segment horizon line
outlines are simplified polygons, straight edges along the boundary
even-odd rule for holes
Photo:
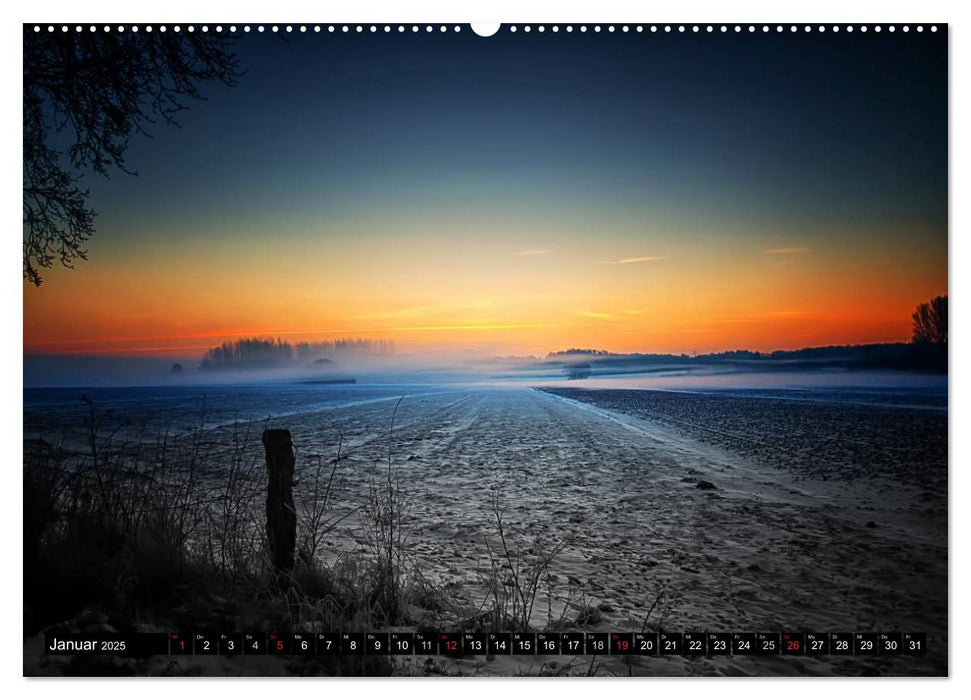
[[[817,345],[807,345],[787,347],[778,347],[768,350],[761,350],[743,347],[728,347],[718,350],[697,351],[651,350],[611,351],[605,348],[587,348],[573,347],[547,351],[543,353],[530,353],[482,354],[482,359],[525,359],[562,354],[599,354],[603,356],[652,356],[701,357],[733,353],[748,353],[760,355],[769,355],[780,352],[797,352],[805,350],[832,348],[860,348],[864,347],[915,344],[911,339],[906,340],[887,340],[861,343],[833,342]],[[104,349],[93,351],[57,351],[49,352],[24,350],[22,358],[55,357],[149,359],[164,359],[181,360],[190,359],[184,356],[149,353],[155,350],[168,350],[177,348],[160,347],[160,348],[130,349]],[[384,357],[418,357],[423,356],[433,357],[440,354],[432,351],[373,353],[373,355]],[[270,341],[275,339],[268,336],[261,338],[250,336],[242,336],[233,341],[253,339]],[[190,355],[191,359],[202,359],[205,353]],[[468,352],[460,348],[453,348],[451,352]],[[221,346],[206,346],[207,349]],[[200,348],[204,346],[182,346]]]

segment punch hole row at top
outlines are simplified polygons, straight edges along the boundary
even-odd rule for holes
[[[473,33],[485,37],[504,31],[512,34],[519,33],[653,33],[824,33],[911,32],[938,31],[938,25],[760,25],[653,24],[617,25],[612,24],[522,25],[511,24],[505,27],[498,25],[471,25]],[[33,25],[33,32],[64,33],[126,32],[165,33],[195,32],[224,34],[249,33],[284,33],[377,34],[458,33],[464,30],[462,25],[345,24],[329,25],[300,25],[57,25]]]

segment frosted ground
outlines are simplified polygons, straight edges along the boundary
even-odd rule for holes
[[[577,390],[573,384],[543,391],[528,387],[444,387],[418,392],[395,390],[361,400],[319,404],[242,424],[257,451],[263,425],[291,429],[299,469],[295,497],[302,500],[318,461],[332,460],[341,441],[335,509],[349,514],[326,539],[319,556],[331,563],[368,545],[361,516],[373,475],[386,471],[389,454],[405,500],[406,562],[449,601],[430,610],[413,603],[408,628],[474,629],[489,608],[492,559],[499,546],[493,500],[499,494],[508,548],[518,557],[561,546],[537,592],[530,623],[535,628],[599,631],[924,631],[930,652],[925,658],[712,658],[468,657],[436,664],[440,672],[476,674],[554,673],[567,674],[945,674],[947,670],[947,395],[908,392],[790,392],[767,389],[708,393],[637,390]],[[214,443],[227,442],[235,428],[220,420],[211,430]],[[401,674],[427,671],[424,659],[398,664]],[[261,673],[284,672],[280,662],[268,659]],[[401,394],[392,434],[388,442],[391,413]],[[184,663],[239,664],[219,659]],[[220,478],[215,463],[209,478]],[[705,480],[716,488],[697,488]]]

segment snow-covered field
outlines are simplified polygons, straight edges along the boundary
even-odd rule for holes
[[[516,553],[562,541],[566,547],[550,564],[551,580],[538,593],[531,622],[537,627],[574,621],[581,607],[598,607],[600,620],[581,628],[590,631],[637,631],[647,629],[733,631],[926,631],[932,654],[925,660],[897,659],[636,659],[633,673],[942,673],[946,667],[947,473],[945,412],[776,401],[771,415],[750,398],[725,399],[701,417],[706,429],[691,435],[671,419],[652,419],[627,397],[595,392],[614,401],[610,409],[530,389],[476,389],[404,399],[399,407],[389,445],[406,495],[409,529],[409,554],[428,578],[446,587],[457,610],[429,616],[428,625],[447,629],[488,606],[489,550],[497,548],[497,528],[491,505],[495,489],[501,493],[507,542]],[[391,404],[374,404],[328,415],[316,414],[290,426],[297,448],[320,440],[321,433],[344,434],[344,498],[352,504],[365,501],[370,470],[386,468]],[[820,439],[810,424],[814,414],[825,425],[849,410],[860,424],[853,434]],[[711,434],[720,410],[726,420],[751,412],[747,436]],[[333,541],[334,556],[364,534],[352,517]],[[479,671],[513,672],[517,659],[498,660]],[[899,445],[898,460],[880,465],[873,460],[887,459],[885,441]],[[617,673],[628,672],[615,657],[598,660]],[[664,393],[669,400],[692,401],[696,395]],[[710,481],[716,489],[697,489],[699,481]]]
[[[473,629],[492,604],[493,558],[502,551],[493,504],[498,493],[506,547],[514,561],[527,563],[560,546],[536,588],[530,623],[536,629],[603,631],[903,631],[928,633],[927,657],[727,657],[723,658],[641,657],[472,657],[444,662],[446,672],[507,675],[541,671],[574,674],[656,675],[743,674],[776,675],[947,674],[947,408],[800,400],[645,391],[543,391],[525,387],[451,388],[404,395],[389,433],[396,397],[285,415],[267,424],[292,431],[298,469],[297,500],[305,499],[317,460],[332,460],[342,435],[336,511],[354,512],[329,535],[321,554],[327,562],[367,545],[361,514],[373,474],[384,475],[390,458],[405,504],[405,563],[443,593],[450,603],[435,610],[412,606],[413,628]],[[400,666],[401,673],[419,672],[423,658]],[[263,422],[253,423],[257,451]]]

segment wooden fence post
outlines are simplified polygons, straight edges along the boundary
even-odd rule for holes
[[[274,567],[281,572],[288,572],[293,569],[296,540],[296,516],[292,492],[295,464],[290,431],[283,429],[268,429],[263,432],[262,439],[265,450],[268,473],[267,502],[267,534],[269,550]]]

